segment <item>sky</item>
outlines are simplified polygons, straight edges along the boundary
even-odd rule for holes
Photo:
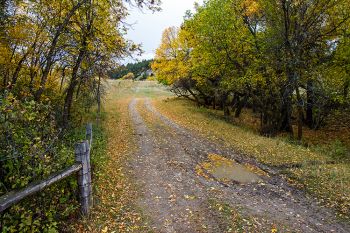
[[[183,17],[186,11],[194,9],[194,3],[197,2],[202,3],[202,0],[162,0],[162,6],[161,4],[162,11],[153,13],[147,9],[142,11],[136,8],[130,8],[130,14],[126,20],[127,24],[132,24],[132,28],[130,28],[128,33],[127,38],[135,42],[135,43],[142,44],[142,49],[144,50],[144,54],[140,57],[137,57],[137,59],[150,59],[154,57],[155,51],[160,44],[162,33],[167,27],[174,26],[180,26],[183,21]],[[126,59],[125,62],[132,62],[132,59]]]

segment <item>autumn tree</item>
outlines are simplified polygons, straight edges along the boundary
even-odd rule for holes
[[[349,38],[349,4],[347,0],[335,1],[316,1],[262,0],[211,0],[205,2],[202,6],[196,5],[196,13],[188,13],[176,36],[170,37],[164,36],[159,51],[165,51],[172,46],[179,49],[168,51],[186,52],[186,60],[179,64],[178,54],[174,56],[162,57],[158,53],[153,67],[158,75],[158,79],[162,81],[181,73],[182,67],[186,67],[186,72],[182,72],[182,76],[186,76],[191,82],[190,88],[197,98],[197,102],[222,109],[227,117],[232,110],[238,118],[243,107],[247,106],[260,114],[261,128],[261,134],[274,135],[280,131],[286,131],[293,135],[294,116],[297,118],[297,138],[301,140],[304,123],[311,128],[317,128],[321,126],[324,118],[335,108],[339,107],[347,99],[349,86],[347,66],[349,62],[347,58]],[[184,37],[181,41],[186,41],[186,46],[180,45],[180,34]],[[166,38],[172,38],[173,43],[167,43]],[[183,51],[184,46],[189,49]],[[336,72],[342,75],[335,76]],[[177,84],[172,81],[168,84]]]
[[[306,109],[306,120],[311,127],[313,126],[313,111],[316,106],[314,103],[315,92],[314,94],[315,86],[320,80],[314,80],[312,74],[318,66],[331,58],[332,50],[335,45],[333,42],[340,36],[341,29],[345,26],[349,19],[349,12],[342,10],[346,8],[347,1],[290,1],[283,0],[279,1],[261,1],[262,8],[265,13],[266,31],[270,44],[270,50],[275,57],[272,59],[279,62],[277,69],[283,68],[283,74],[286,78],[284,86],[281,90],[283,99],[284,123],[283,128],[291,130],[292,101],[294,97],[298,115],[298,138],[301,139],[302,133],[302,127],[304,116],[304,109]],[[302,89],[306,90],[306,102],[302,95]]]
[[[103,91],[103,82],[108,76],[108,71],[115,67],[117,61],[140,50],[139,46],[124,38],[128,26],[123,21],[128,13],[128,5],[155,10],[159,9],[159,1],[151,0],[110,0],[76,0],[68,1],[64,0],[38,1],[5,0],[0,2],[0,150],[0,195],[12,190],[22,188],[29,183],[62,169],[74,160],[71,150],[67,149],[75,129],[81,126],[83,116],[87,114],[96,103],[100,110]],[[73,209],[69,207],[74,201],[75,193],[71,190],[75,183],[68,181],[52,188],[52,192],[43,194],[21,203],[0,216],[1,226],[6,231],[21,231],[55,232],[58,222],[72,214]],[[62,193],[62,198],[71,202],[58,200],[56,193]]]
[[[164,30],[160,47],[156,51],[155,61],[152,63],[152,67],[159,81],[165,84],[172,85],[173,87],[173,91],[180,96],[183,96],[188,98],[191,96],[199,105],[199,101],[197,95],[193,90],[194,84],[193,80],[191,78],[191,62],[189,57],[191,48],[189,46],[188,38],[185,36],[187,35],[185,30],[174,27],[171,27]]]
[[[132,73],[130,72],[128,73],[121,78],[124,80],[133,80],[135,77],[136,76]]]

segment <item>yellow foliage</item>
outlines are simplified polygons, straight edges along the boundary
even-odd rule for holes
[[[152,70],[155,72],[157,79],[161,82],[168,84],[172,84],[179,79],[188,77],[190,70],[190,64],[188,58],[189,49],[186,42],[186,38],[183,34],[183,30],[180,30],[174,27],[166,28],[163,34],[162,39],[162,43],[156,51],[155,61],[151,65]]]
[[[251,16],[256,15],[259,11],[260,6],[258,2],[259,1],[253,0],[244,0],[242,3],[242,7],[245,11],[245,15],[247,16]]]

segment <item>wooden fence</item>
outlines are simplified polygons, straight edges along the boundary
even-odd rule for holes
[[[0,212],[1,212],[28,196],[32,195],[57,182],[78,172],[77,180],[78,178],[79,195],[79,199],[81,206],[81,212],[84,216],[88,216],[90,209],[93,205],[92,184],[91,176],[90,155],[91,148],[92,142],[92,124],[88,124],[86,128],[86,140],[80,142],[75,145],[75,157],[76,163],[68,168],[65,169],[50,176],[46,179],[38,182],[31,183],[25,188],[19,191],[10,192],[0,197]]]

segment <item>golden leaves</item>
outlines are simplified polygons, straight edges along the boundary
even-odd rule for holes
[[[105,165],[99,168],[99,178],[95,180],[96,190],[96,199],[99,201],[93,210],[89,220],[79,224],[75,229],[79,232],[140,232],[147,231],[147,226],[144,222],[141,213],[135,207],[134,203],[137,198],[137,194],[133,183],[128,174],[125,164],[130,154],[133,150],[132,144],[134,135],[131,126],[128,113],[128,104],[130,99],[129,95],[120,94],[122,87],[118,87],[112,83],[105,107],[107,118],[103,123],[108,135],[107,157],[108,159]]]
[[[258,2],[259,1],[253,0],[244,0],[242,3],[242,7],[244,10],[245,15],[249,17],[254,15],[258,14],[259,10],[260,10],[260,6]]]

